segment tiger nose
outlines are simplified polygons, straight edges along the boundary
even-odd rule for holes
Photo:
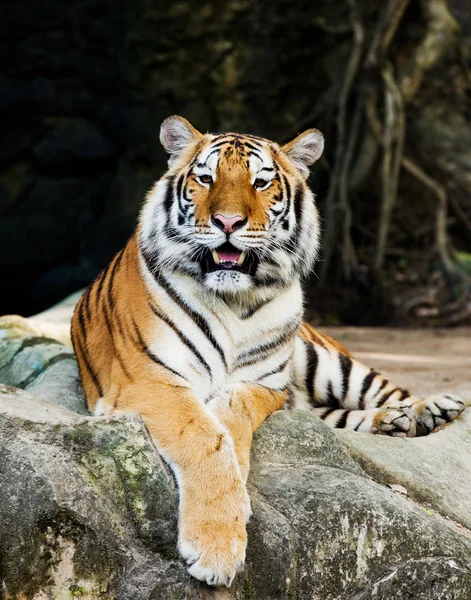
[[[227,217],[221,214],[217,214],[211,217],[211,222],[217,227],[225,233],[228,234],[232,233],[234,230],[239,229],[244,226],[247,222],[247,216],[245,219],[238,215],[231,217]]]

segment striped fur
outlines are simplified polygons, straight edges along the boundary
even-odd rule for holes
[[[244,562],[246,541],[245,524],[251,513],[246,487],[252,434],[269,414],[284,407],[311,410],[332,426],[400,435],[420,435],[453,418],[463,409],[458,398],[444,396],[423,402],[354,360],[338,342],[302,323],[303,303],[300,280],[312,267],[318,249],[319,221],[313,197],[305,182],[308,167],[322,152],[322,135],[311,129],[283,147],[264,139],[238,134],[202,135],[183,119],[171,116],[162,126],[161,139],[170,156],[168,171],[149,193],[134,236],[82,296],[73,318],[72,337],[90,410],[106,415],[127,411],[141,413],[163,456],[173,468],[180,487],[179,547],[192,575],[211,584],[229,584]]]

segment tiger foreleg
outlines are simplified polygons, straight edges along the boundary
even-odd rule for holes
[[[207,405],[217,418],[228,430],[234,442],[237,457],[241,470],[243,481],[247,481],[250,465],[250,452],[253,433],[270,414],[284,407],[286,392],[270,389],[258,384],[238,383],[224,387]]]
[[[173,470],[178,482],[180,495],[179,510],[179,551],[188,564],[191,575],[212,585],[230,585],[237,571],[241,570],[244,564],[247,538],[245,525],[250,516],[250,503],[235,451],[231,435],[204,403],[194,396],[189,388],[160,381],[140,381],[121,388],[118,394],[109,399],[106,395],[97,405],[96,410],[106,414],[122,411],[141,414],[160,451]]]
[[[458,397],[451,394],[434,395],[423,399],[412,395],[406,390],[395,385],[376,371],[365,366],[351,357],[334,348],[306,343],[305,384],[312,410],[330,426],[338,428],[344,428],[396,436],[411,437],[426,435],[435,429],[455,419],[465,408],[464,402]]]

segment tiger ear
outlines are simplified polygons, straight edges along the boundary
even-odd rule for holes
[[[180,153],[191,144],[196,142],[203,137],[197,129],[193,127],[189,121],[184,118],[177,115],[173,115],[166,118],[162,123],[160,130],[160,141],[166,151],[170,156],[170,160],[177,158]]]
[[[322,154],[324,147],[324,138],[321,132],[316,129],[308,129],[280,148],[286,154],[307,179],[309,172],[308,167],[318,160]]]

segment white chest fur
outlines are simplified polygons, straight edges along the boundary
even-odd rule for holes
[[[206,401],[225,385],[241,381],[260,382],[269,387],[281,388],[288,383],[289,367],[281,375],[276,368],[289,362],[293,349],[292,332],[300,322],[302,313],[302,295],[299,281],[295,281],[292,285],[274,298],[262,305],[250,316],[244,318],[244,311],[237,311],[218,296],[209,292],[191,278],[183,275],[164,275],[166,285],[160,285],[147,270],[146,281],[154,303],[175,327],[170,326],[157,317],[150,327],[148,334],[152,351],[170,367],[184,377],[201,400]]]

